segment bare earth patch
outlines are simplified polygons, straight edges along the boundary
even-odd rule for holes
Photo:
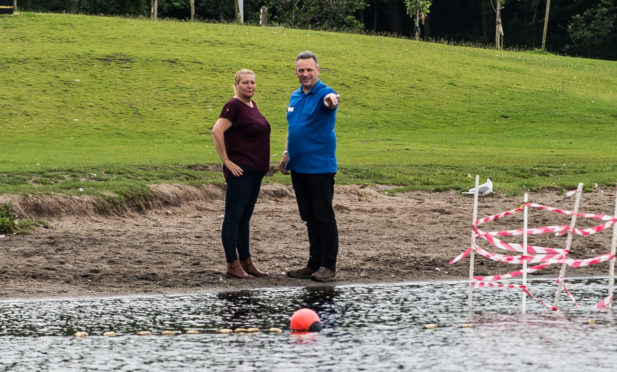
[[[285,277],[285,271],[305,264],[308,257],[308,244],[305,227],[299,216],[291,187],[269,183],[263,186],[252,221],[252,254],[258,267],[269,272],[270,277],[251,280],[228,279],[224,275],[225,261],[220,239],[220,231],[224,209],[222,187],[211,185],[196,187],[176,185],[153,185],[154,196],[150,199],[112,208],[92,198],[60,195],[23,197],[0,195],[0,204],[10,200],[17,214],[43,219],[52,225],[50,229],[38,228],[30,235],[10,235],[0,239],[0,298],[114,295],[154,293],[192,293],[238,289],[315,285],[319,283]],[[378,188],[354,186],[336,186],[335,205],[340,236],[340,250],[336,284],[465,279],[468,275],[468,259],[452,266],[447,263],[469,246],[473,199],[456,192],[411,192],[390,196]],[[572,256],[579,259],[609,252],[612,229],[589,237],[573,239]],[[614,191],[598,189],[582,196],[580,212],[614,214]],[[497,194],[480,203],[478,216],[482,217],[515,208],[522,204],[522,197],[510,197]],[[575,201],[551,191],[530,194],[531,201],[570,210]],[[531,210],[530,227],[563,224],[568,225],[571,218],[553,213]],[[488,275],[512,271],[520,267],[498,264],[476,257],[476,275]],[[484,226],[484,231],[522,228],[522,213]],[[608,276],[608,262],[589,268],[568,270],[568,276],[592,275]],[[566,237],[544,236],[530,237],[530,244],[563,248]],[[579,219],[577,226],[584,227],[600,223]],[[544,273],[555,277],[558,267]]]

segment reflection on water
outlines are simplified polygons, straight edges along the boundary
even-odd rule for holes
[[[500,289],[483,289],[474,291],[474,313],[470,320],[466,305],[466,282],[295,288],[227,292],[193,295],[48,300],[0,301],[0,370],[30,371],[35,370],[213,370],[217,371],[240,370],[388,370],[487,371],[554,370],[567,371],[612,371],[617,361],[617,331],[612,313],[595,311],[594,305],[606,295],[606,280],[586,279],[568,282],[569,288],[582,306],[577,309],[566,297],[562,299],[563,311],[552,312],[532,300],[528,300],[528,315],[520,316],[520,292]],[[295,334],[287,331],[291,314],[301,307],[311,308],[320,315],[324,329],[321,333]],[[286,330],[283,334],[218,334],[219,328],[280,327]],[[549,301],[554,294],[555,284],[548,281],[533,281],[532,288],[534,295]],[[81,340],[72,336],[77,331],[86,331],[90,336]],[[145,337],[135,336],[139,330],[150,330],[154,335]],[[184,333],[176,336],[161,336],[166,329]],[[119,337],[103,337],[102,332],[114,330]],[[424,324],[438,324],[436,329],[426,330]],[[184,334],[189,329],[200,330],[198,335]],[[472,328],[459,327],[464,323],[472,323]]]

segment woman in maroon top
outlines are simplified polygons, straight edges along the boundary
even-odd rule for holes
[[[226,103],[213,129],[213,140],[219,156],[223,162],[223,170],[226,181],[225,212],[222,228],[222,240],[227,262],[226,276],[246,279],[269,275],[256,268],[251,258],[249,244],[249,224],[260,189],[261,181],[269,168],[270,148],[270,124],[259,111],[256,104],[252,99],[256,84],[255,75],[252,71],[244,69],[236,73],[234,86],[236,94]]]

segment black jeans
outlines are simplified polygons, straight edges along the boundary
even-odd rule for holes
[[[247,167],[241,166],[244,172],[242,176],[237,177],[230,173],[226,179],[225,213],[222,228],[222,241],[227,262],[232,262],[238,259],[246,259],[250,257],[249,239],[250,235],[249,223],[253,213],[254,207],[260,191],[261,182],[266,172],[252,169]]]
[[[334,179],[335,173],[311,174],[304,174],[291,171],[291,179],[295,193],[301,219],[306,222],[310,248],[307,267],[316,270],[322,266],[335,271],[339,245],[337,224],[332,203],[334,194]]]

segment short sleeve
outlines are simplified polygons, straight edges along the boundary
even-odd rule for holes
[[[234,100],[231,100],[226,103],[221,112],[219,116],[219,118],[223,118],[228,119],[232,124],[237,121],[236,120],[238,110]]]

